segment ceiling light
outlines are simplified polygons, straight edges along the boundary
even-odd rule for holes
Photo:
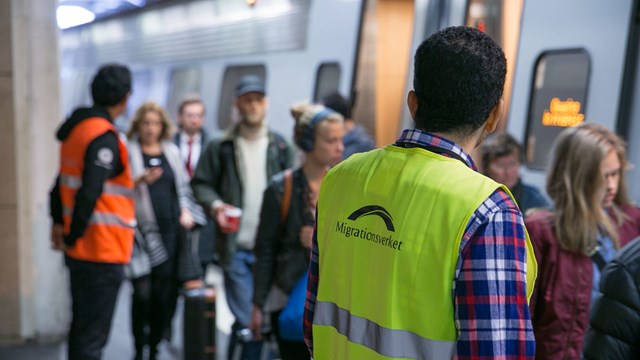
[[[62,5],[57,7],[57,19],[58,27],[62,29],[66,29],[72,27],[84,24],[91,22],[95,19],[95,14],[92,12],[84,8],[79,6],[74,6]]]

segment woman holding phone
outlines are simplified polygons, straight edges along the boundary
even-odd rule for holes
[[[171,323],[178,295],[179,281],[186,281],[185,287],[201,286],[198,272],[178,277],[178,269],[179,259],[197,263],[197,254],[181,251],[182,243],[186,241],[186,231],[193,229],[196,224],[195,214],[198,218],[197,223],[204,225],[205,221],[203,213],[192,201],[192,195],[178,149],[170,140],[172,134],[173,126],[165,110],[159,105],[153,102],[145,102],[136,111],[128,135],[128,145],[131,168],[135,182],[136,214],[138,225],[132,261],[128,268],[134,291],[132,297],[132,329],[135,340],[136,360],[144,357],[145,347],[149,346],[149,359],[155,359],[157,354],[157,346],[164,339],[171,339]],[[137,266],[146,261],[149,266]]]

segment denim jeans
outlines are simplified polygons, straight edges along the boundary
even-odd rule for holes
[[[248,327],[250,321],[252,306],[253,284],[253,274],[252,269],[255,262],[255,256],[252,251],[244,250],[238,250],[234,255],[228,270],[224,272],[225,288],[228,305],[235,318],[234,330],[237,330]]]
[[[226,295],[229,308],[235,317],[235,321],[232,327],[228,352],[229,359],[258,359],[262,343],[252,341],[242,344],[241,348],[237,348],[238,339],[236,333],[240,330],[248,327],[250,320],[252,307],[253,285],[253,273],[252,269],[255,262],[255,256],[252,251],[244,250],[238,250],[234,255],[228,270],[224,273]],[[240,351],[242,355],[233,356],[236,351]]]

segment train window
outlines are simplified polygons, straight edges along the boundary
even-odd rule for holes
[[[242,76],[247,75],[256,75],[265,81],[265,86],[267,86],[266,81],[266,69],[264,65],[260,64],[253,64],[255,65],[228,66],[225,70],[220,95],[220,102],[218,108],[218,129],[225,129],[232,123],[235,115],[234,110],[233,101],[235,97],[235,87]]]
[[[200,83],[201,75],[200,68],[195,66],[191,66],[189,67],[182,67],[173,69],[170,76],[169,91],[166,106],[169,113],[175,118],[177,118],[177,110],[179,103],[185,95],[193,93],[200,93],[201,86]]]
[[[571,50],[551,51],[543,53],[538,59],[535,66],[527,123],[527,129],[525,143],[526,164],[531,168],[541,170],[545,169],[548,159],[549,150],[558,134],[566,127],[577,125],[585,120],[584,111],[589,79],[590,65],[590,56],[582,49]]]
[[[338,91],[339,87],[340,77],[341,72],[340,65],[335,62],[330,63],[322,63],[318,68],[316,77],[316,81],[313,99],[316,103],[321,101],[328,94]]]

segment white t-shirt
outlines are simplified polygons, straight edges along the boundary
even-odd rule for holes
[[[255,139],[248,140],[242,137],[238,137],[237,142],[239,149],[239,157],[243,183],[243,212],[237,239],[238,247],[249,250],[254,249],[256,233],[258,226],[264,191],[267,185],[267,159],[268,137],[266,133]]]

